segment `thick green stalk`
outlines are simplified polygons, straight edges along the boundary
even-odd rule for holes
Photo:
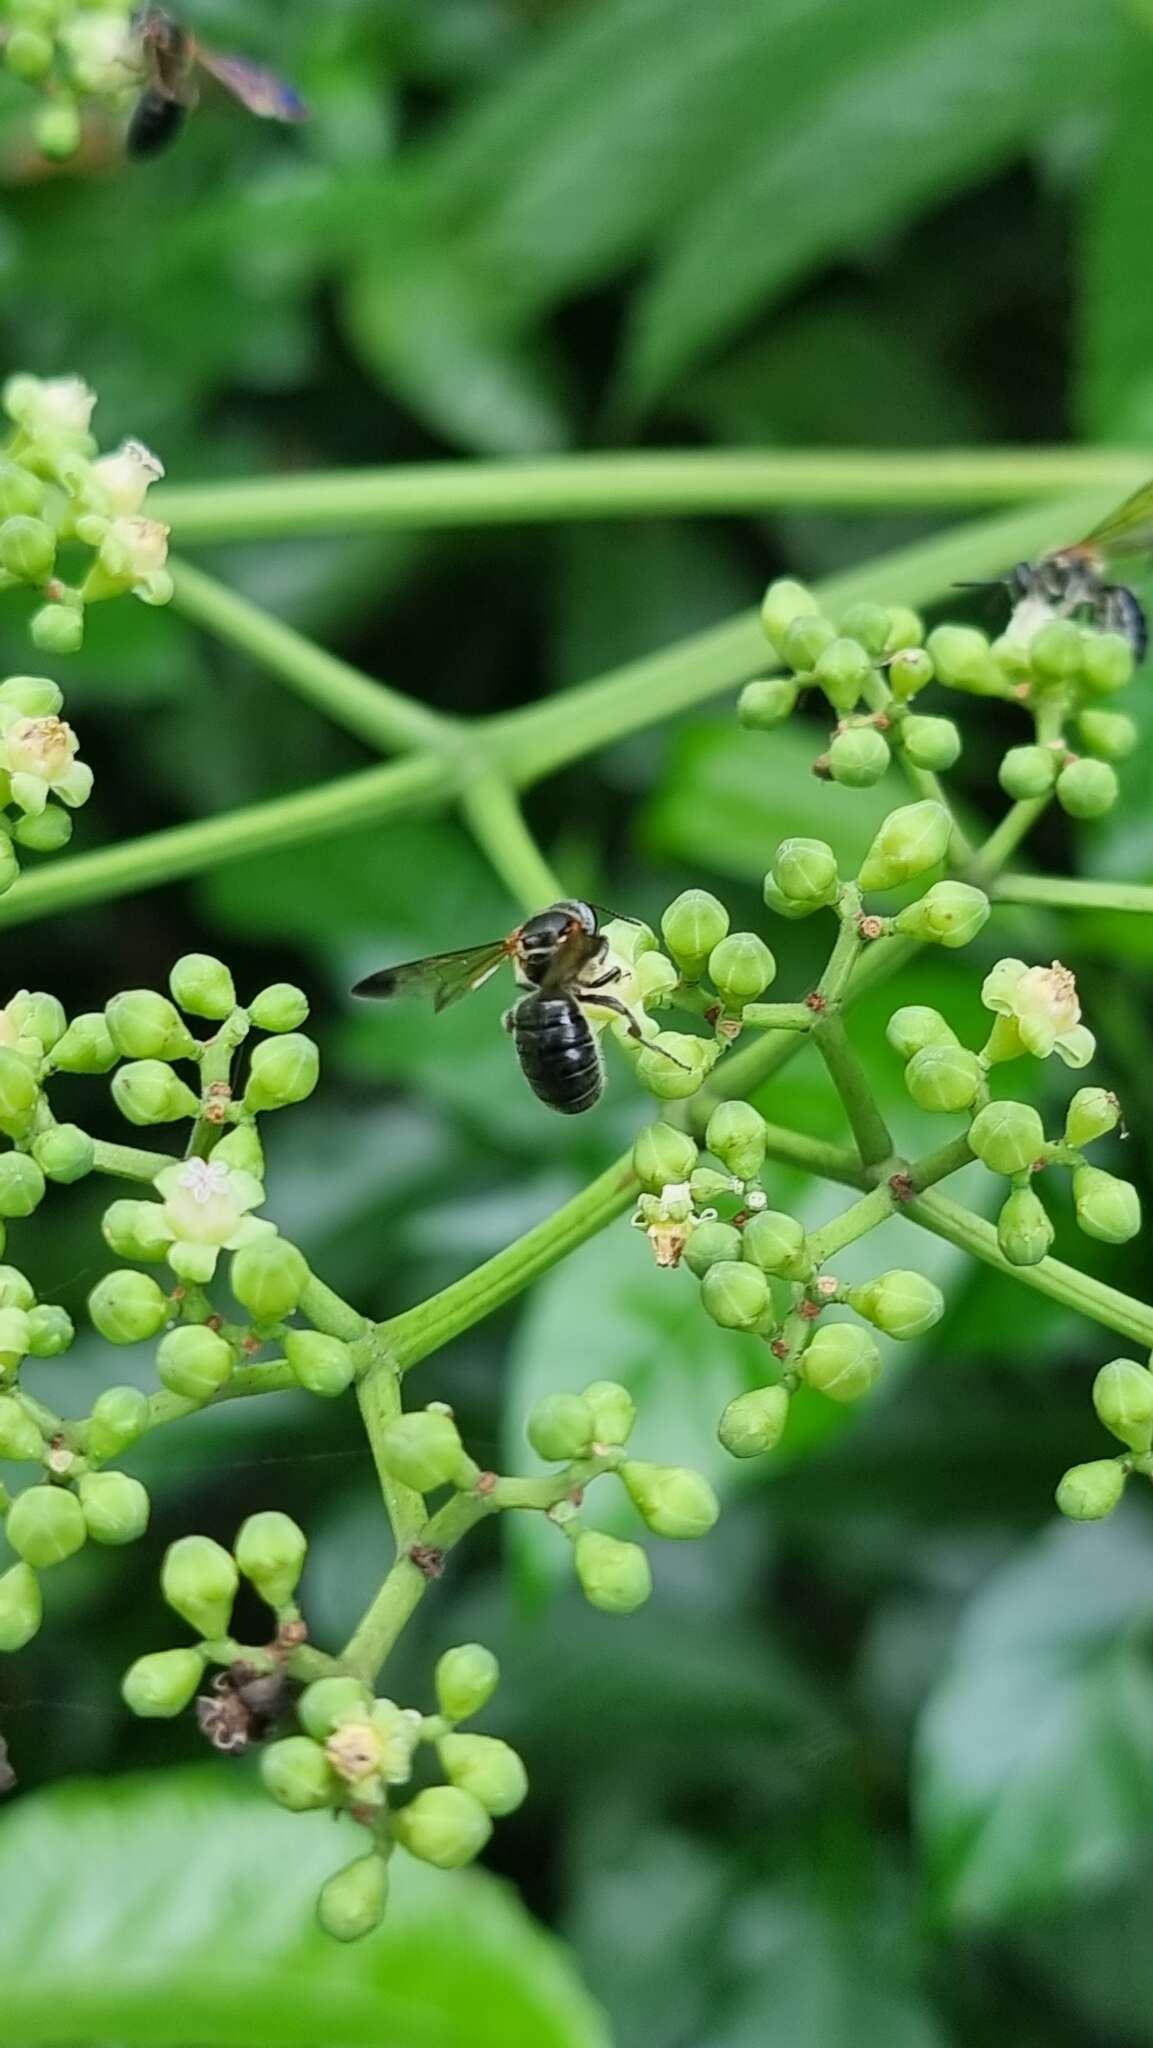
[[[1153,1347],[1153,1307],[1049,1257],[1030,1267],[1011,1266],[1000,1251],[994,1225],[938,1191],[917,1197],[902,1210],[910,1219],[968,1252],[1027,1287],[1041,1293],[1145,1347]]]
[[[372,1453],[395,1545],[397,1560],[402,1559],[423,1528],[427,1512],[423,1496],[416,1490],[398,1481],[390,1471],[383,1455],[383,1440],[390,1426],[400,1417],[402,1410],[399,1368],[378,1339],[377,1356],[367,1372],[357,1383],[357,1399]]]
[[[875,1167],[892,1157],[894,1149],[892,1138],[859,1057],[851,1043],[841,1013],[837,1010],[820,1017],[814,1025],[812,1035],[842,1102],[863,1164],[866,1168]]]
[[[793,507],[854,510],[986,507],[1041,495],[1093,489],[1110,501],[1148,474],[1148,455],[1119,449],[1008,448],[921,452],[694,450],[583,454],[550,460],[451,462],[156,488],[149,496],[149,510],[172,525],[181,545],[402,528],[416,529],[696,514],[758,513]],[[1051,545],[1072,529],[1062,525],[1048,536]]]
[[[461,792],[461,809],[477,843],[523,913],[530,914],[564,898],[565,893],[528,828],[515,793],[498,774],[482,771],[468,779]]]
[[[1080,910],[1118,911],[1145,914],[1153,913],[1153,886],[1149,885],[1008,873],[998,877],[992,892],[996,900],[1011,903]]]
[[[370,1683],[375,1679],[396,1640],[419,1603],[435,1572],[430,1557],[447,1553],[474,1525],[496,1509],[493,1499],[473,1493],[459,1493],[419,1529],[421,1547],[430,1553],[429,1569],[423,1569],[406,1554],[399,1555],[340,1656],[342,1668]]]
[[[95,1140],[94,1170],[116,1177],[152,1184],[157,1173],[169,1166],[178,1163],[173,1155],[105,1141]]]

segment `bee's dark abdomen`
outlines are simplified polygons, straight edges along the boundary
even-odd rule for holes
[[[133,159],[144,159],[161,153],[174,142],[184,126],[187,110],[184,105],[162,93],[150,90],[142,95],[131,115],[125,139],[126,154]]]
[[[539,1099],[562,1114],[578,1114],[590,1108],[599,1100],[603,1085],[602,1065],[595,1035],[579,1005],[567,996],[533,995],[522,999],[513,1015],[513,1037],[517,1057],[527,1082]]]

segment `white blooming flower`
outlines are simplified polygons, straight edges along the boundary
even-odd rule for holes
[[[3,404],[10,417],[31,437],[82,437],[87,434],[96,396],[81,378],[72,375],[45,380],[21,373],[9,379],[3,390]]]
[[[163,478],[165,471],[162,463],[141,441],[132,439],[125,441],[114,453],[101,457],[90,466],[88,483],[92,499],[114,518],[128,520],[139,514],[151,484]],[[167,529],[163,532],[165,545],[153,567],[162,566],[166,556]]]
[[[39,717],[18,717],[5,725],[0,741],[0,767],[9,775],[12,800],[27,814],[38,816],[44,812],[50,793],[74,808],[86,802],[94,782],[91,769],[76,758],[78,742],[70,724],[54,715]]]
[[[221,1249],[234,1250],[258,1237],[276,1234],[273,1224],[248,1214],[264,1200],[264,1188],[254,1175],[218,1160],[194,1158],[165,1168],[154,1181],[163,1202],[162,1219],[173,1240],[166,1255],[169,1263],[183,1278],[203,1283],[212,1277]]]
[[[1087,1065],[1096,1050],[1093,1034],[1081,1022],[1081,1009],[1074,974],[1057,961],[1048,966],[1027,967],[1021,960],[1007,958],[997,963],[982,985],[982,1003],[1008,1022],[1008,1040],[1004,1027],[999,1034],[1004,1043],[997,1048],[998,1058],[1012,1057],[1017,1048],[1043,1059],[1055,1051],[1065,1064],[1076,1069]]]

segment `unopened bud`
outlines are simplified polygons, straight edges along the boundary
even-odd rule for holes
[[[690,1135],[658,1120],[642,1128],[633,1144],[633,1167],[641,1186],[651,1193],[659,1194],[667,1184],[685,1182],[695,1166],[698,1155],[697,1145]]]
[[[1153,1372],[1127,1358],[1119,1358],[1102,1367],[1096,1375],[1093,1386],[1093,1402],[1098,1418],[1107,1429],[1134,1452],[1147,1453],[1153,1443]]]
[[[879,1378],[882,1363],[878,1347],[869,1332],[849,1323],[821,1324],[801,1357],[800,1370],[806,1384],[839,1403],[850,1403],[868,1394]]]
[[[139,1540],[147,1530],[150,1514],[150,1502],[146,1488],[136,1479],[120,1471],[85,1472],[77,1483],[78,1496],[88,1534],[95,1541],[106,1546],[120,1546]]]
[[[31,1341],[31,1330],[28,1312],[14,1307],[0,1308],[0,1371],[12,1372],[29,1352]]]
[[[738,699],[737,713],[740,724],[750,730],[770,730],[787,718],[795,707],[798,694],[797,684],[790,678],[780,676],[753,680],[744,687]]]
[[[755,933],[731,933],[713,949],[709,957],[708,970],[711,981],[728,1007],[738,1009],[746,1003],[757,1000],[775,978],[777,970],[775,958],[769,948]]]
[[[200,1637],[211,1640],[227,1635],[240,1578],[234,1558],[221,1545],[207,1537],[193,1534],[177,1539],[166,1551],[161,1570],[161,1591],[166,1602]]]
[[[303,1570],[308,1546],[304,1533],[292,1518],[280,1511],[266,1510],[249,1516],[239,1530],[234,1547],[234,1554],[240,1571],[270,1607],[278,1610],[291,1602]]]
[[[36,117],[35,127],[36,139],[42,154],[51,161],[65,161],[75,155],[81,143],[82,127],[79,109],[73,100],[59,98],[45,105]]]
[[[191,952],[177,960],[169,974],[169,986],[174,1002],[186,1013],[210,1020],[223,1020],[236,1008],[236,995],[232,976],[226,965],[211,955]]]
[[[85,1520],[79,1501],[74,1494],[54,1485],[38,1484],[30,1487],[13,1500],[6,1519],[5,1530],[9,1544],[26,1563],[38,1569],[45,1569],[69,1558],[83,1546],[87,1535]]]
[[[297,1707],[299,1720],[308,1735],[323,1743],[341,1727],[366,1720],[372,1708],[372,1697],[368,1688],[359,1680],[343,1674],[314,1681],[301,1695]]]
[[[601,1380],[592,1382],[582,1390],[582,1398],[590,1408],[593,1419],[593,1440],[596,1445],[619,1446],[628,1440],[636,1420],[636,1405],[627,1388],[615,1381]]]
[[[707,1148],[738,1180],[749,1180],[759,1174],[765,1159],[767,1132],[764,1120],[752,1104],[741,1101],[720,1103],[710,1116],[705,1139]]]
[[[837,734],[831,742],[827,755],[828,772],[833,780],[844,786],[855,788],[871,786],[882,778],[890,764],[891,756],[888,744],[879,731],[872,727],[851,727]]]
[[[117,1107],[126,1120],[138,1126],[156,1125],[196,1116],[199,1109],[199,1099],[180,1078],[173,1067],[158,1059],[143,1059],[127,1063],[116,1071],[111,1082],[111,1091]]]
[[[53,853],[61,850],[70,841],[73,830],[73,820],[70,813],[57,804],[49,802],[39,816],[29,813],[12,820],[12,838],[23,848],[40,853]],[[8,849],[0,848],[0,890],[7,886],[6,877],[10,869],[15,880],[14,858]]]
[[[969,1142],[974,1153],[991,1171],[1010,1176],[1023,1172],[1039,1159],[1045,1144],[1044,1128],[1039,1114],[1032,1106],[1018,1102],[1004,1101],[988,1103],[974,1119],[969,1131]]]
[[[771,873],[779,892],[792,903],[813,910],[834,903],[839,890],[838,863],[832,847],[819,839],[795,837],[781,841],[774,858]]]
[[[316,1088],[319,1071],[319,1053],[313,1040],[297,1031],[259,1042],[252,1052],[249,1079],[244,1098],[244,1107],[251,1112],[269,1111],[306,1100]]]
[[[703,1278],[711,1267],[722,1261],[739,1261],[742,1255],[742,1241],[740,1231],[728,1224],[713,1219],[700,1222],[689,1238],[684,1253],[684,1262],[697,1278]]]
[[[17,1139],[24,1137],[30,1126],[39,1098],[39,1087],[31,1068],[18,1053],[7,1047],[0,1047],[0,1130]]]
[[[1058,756],[1051,747],[1036,745],[1021,745],[1009,749],[1002,759],[998,773],[998,780],[1005,793],[1015,800],[1034,799],[1048,794],[1055,784],[1060,767]]]
[[[115,1065],[118,1055],[104,1016],[99,1013],[84,1013],[74,1018],[52,1051],[52,1065],[60,1070],[74,1073],[103,1074]]]
[[[701,1301],[706,1313],[722,1328],[747,1331],[755,1328],[771,1305],[771,1293],[767,1276],[758,1265],[739,1260],[715,1262],[708,1267],[701,1280]]]
[[[297,1382],[306,1390],[318,1396],[334,1397],[344,1392],[355,1378],[355,1362],[349,1346],[340,1340],[316,1331],[290,1330],[284,1336],[284,1349],[286,1360]]]
[[[714,1525],[720,1513],[719,1503],[711,1486],[704,1476],[688,1468],[668,1467],[641,1461],[628,1461],[620,1469],[620,1476],[630,1497],[645,1523],[654,1534],[670,1539],[691,1540],[705,1535]]]
[[[455,1869],[472,1862],[485,1846],[492,1832],[491,1820],[483,1805],[469,1793],[450,1785],[430,1787],[418,1793],[393,1819],[395,1836],[410,1854],[441,1869]]]
[[[83,1178],[92,1170],[95,1159],[95,1142],[89,1135],[75,1124],[55,1124],[33,1141],[32,1154],[41,1171],[48,1179],[60,1184],[69,1184]]]
[[[1086,687],[1096,694],[1110,694],[1124,687],[1132,679],[1135,663],[1134,651],[1126,637],[1118,633],[1093,633],[1085,634],[1081,652],[1081,674]]]
[[[170,1391],[186,1399],[201,1402],[209,1401],[230,1378],[236,1364],[236,1354],[225,1338],[204,1324],[185,1324],[169,1331],[163,1338],[157,1351],[156,1366],[159,1379]]]
[[[0,1395],[0,1460],[16,1462],[40,1461],[44,1450],[44,1439],[39,1427],[13,1395]]]
[[[574,1555],[577,1574],[584,1595],[592,1606],[607,1613],[631,1613],[646,1602],[652,1591],[651,1569],[644,1551],[639,1545],[615,1538],[598,1531],[584,1530],[577,1539]]]
[[[319,1810],[336,1804],[341,1792],[340,1782],[321,1745],[305,1734],[278,1739],[264,1749],[260,1758],[260,1776],[264,1788],[277,1803],[291,1812]]]
[[[110,1000],[104,1012],[109,1034],[118,1054],[130,1060],[164,1060],[187,1055],[194,1050],[195,1043],[174,1005],[169,999],[153,991],[141,989],[123,992]]]
[[[848,637],[837,637],[826,646],[812,666],[815,678],[834,709],[844,715],[854,710],[873,672],[869,655],[860,643]]]
[[[798,673],[808,674],[813,668],[820,655],[837,637],[836,629],[830,620],[818,614],[810,614],[796,617],[786,630],[781,643],[781,656],[787,667]]]
[[[526,1421],[526,1438],[538,1457],[550,1462],[563,1462],[587,1456],[594,1438],[593,1410],[581,1396],[560,1393],[542,1397],[532,1407]]]
[[[30,1355],[41,1358],[59,1357],[69,1348],[74,1339],[75,1331],[71,1318],[62,1306],[55,1304],[42,1304],[28,1311],[28,1347]]]
[[[919,646],[898,649],[887,663],[887,675],[890,689],[894,697],[903,702],[909,701],[933,680],[936,672],[932,659],[926,649]]]
[[[732,1456],[743,1459],[758,1456],[775,1448],[781,1437],[788,1417],[789,1395],[784,1386],[772,1385],[751,1390],[732,1399],[722,1413],[718,1427],[718,1436],[722,1445]]]
[[[921,899],[901,909],[895,921],[898,932],[952,949],[957,949],[969,943],[983,928],[991,913],[991,902],[983,891],[971,885],[954,881],[942,881],[933,885]]]
[[[983,1082],[983,1070],[976,1054],[961,1046],[931,1044],[916,1053],[905,1068],[905,1085],[915,1104],[927,1111],[941,1113],[957,1112],[971,1106]]]
[[[729,914],[716,897],[703,889],[684,890],[666,909],[661,918],[661,930],[667,949],[688,980],[695,980],[703,972],[710,955],[729,932]]]
[[[1056,1490],[1056,1505],[1063,1514],[1078,1521],[1102,1519],[1112,1513],[1119,1503],[1124,1492],[1125,1474],[1121,1464],[1114,1459],[1092,1461],[1071,1467],[1064,1474]]]
[[[761,623],[766,636],[778,654],[782,653],[787,632],[795,619],[807,616],[820,616],[820,609],[817,599],[807,587],[790,579],[778,579],[769,586],[761,606]]]
[[[916,1053],[931,1045],[958,1045],[957,1036],[940,1012],[926,1006],[908,1005],[893,1013],[886,1028],[887,1041],[903,1059],[908,1060]]]
[[[39,1582],[33,1569],[27,1562],[22,1561],[8,1568],[0,1577],[0,1653],[13,1653],[23,1648],[38,1632],[43,1618],[43,1605]]]
[[[122,1697],[131,1711],[141,1718],[174,1718],[187,1707],[200,1686],[204,1669],[202,1657],[194,1649],[179,1648],[142,1656],[129,1669],[121,1684]]]
[[[953,767],[960,756],[962,743],[960,730],[952,720],[936,716],[915,715],[905,718],[900,729],[901,744],[906,757],[916,765],[932,772],[941,772]]]
[[[926,646],[939,680],[946,685],[973,695],[998,695],[1004,692],[1004,682],[985,635],[973,628],[944,624],[929,635]]]
[[[63,1034],[67,1023],[64,1007],[56,997],[45,992],[22,990],[7,1004],[7,1015],[20,1037],[30,1037],[38,1040],[45,1051],[51,1050]]]
[[[1082,757],[1068,763],[1061,771],[1057,779],[1056,790],[1058,802],[1067,813],[1077,819],[1090,820],[1103,816],[1114,806],[1121,791],[1116,773],[1109,763],[1088,757]]]
[[[1137,1189],[1131,1184],[1095,1167],[1083,1166],[1074,1170],[1072,1182],[1076,1219],[1081,1230],[1090,1237],[1109,1243],[1124,1243],[1136,1236],[1141,1225],[1141,1206]]]
[[[941,1290],[926,1276],[914,1270],[894,1269],[848,1290],[848,1301],[856,1312],[892,1338],[903,1341],[921,1336],[941,1320],[946,1306]]]
[[[388,1894],[388,1868],[385,1860],[378,1852],[371,1852],[356,1859],[328,1878],[322,1886],[317,1900],[317,1915],[320,1926],[330,1937],[347,1942],[361,1939],[379,1926],[385,1916]]]
[[[944,806],[930,799],[894,810],[882,823],[867,853],[858,878],[861,888],[867,891],[888,889],[919,876],[943,860],[948,848],[951,826],[949,815]]]
[[[893,621],[889,608],[867,601],[859,601],[848,607],[839,620],[839,630],[842,635],[858,642],[872,658],[878,659],[888,651]]]
[[[445,1717],[454,1722],[470,1719],[482,1709],[495,1692],[499,1679],[499,1665],[494,1655],[483,1645],[472,1643],[451,1648],[442,1654],[436,1666],[435,1683],[438,1704]]]
[[[170,1304],[156,1281],[149,1276],[125,1269],[107,1274],[88,1296],[88,1313],[95,1327],[110,1343],[129,1344],[146,1340],[156,1335],[164,1326],[170,1314]]]
[[[1072,1098],[1067,1111],[1064,1133],[1066,1143],[1079,1149],[1117,1128],[1121,1117],[1120,1104],[1115,1094],[1098,1087],[1085,1087],[1078,1090]]]
[[[298,1248],[279,1236],[269,1236],[244,1246],[232,1256],[229,1271],[229,1285],[234,1296],[258,1324],[274,1323],[295,1312],[310,1278],[307,1262]]]
[[[1081,629],[1070,620],[1054,619],[1041,626],[1029,640],[1029,663],[1037,677],[1047,682],[1070,681],[1081,673],[1084,654],[1084,637]]]
[[[715,1049],[698,1037],[683,1033],[661,1032],[646,1042],[637,1059],[636,1074],[642,1086],[661,1100],[683,1099],[698,1092],[715,1058]]]
[[[43,1199],[46,1189],[44,1175],[34,1159],[24,1153],[6,1152],[0,1155],[0,1217],[12,1219],[25,1217],[33,1213]]]
[[[0,523],[0,566],[11,576],[35,586],[43,584],[52,574],[56,549],[56,537],[52,529],[45,521],[26,515],[14,515]]]
[[[1091,707],[1081,711],[1077,722],[1082,741],[1090,752],[1105,760],[1116,761],[1128,758],[1134,751],[1140,739],[1136,722],[1126,714],[1111,712]]]
[[[752,1216],[745,1227],[742,1240],[743,1257],[765,1272],[793,1278],[802,1277],[807,1265],[804,1228],[798,1220],[785,1212],[765,1209]]]
[[[426,1409],[405,1414],[388,1426],[379,1449],[382,1459],[393,1478],[423,1493],[467,1478],[467,1461],[456,1425],[450,1414],[440,1409]]]
[[[490,1736],[454,1732],[441,1738],[437,1750],[442,1767],[451,1784],[472,1795],[490,1815],[501,1817],[510,1814],[522,1804],[528,1792],[527,1774],[521,1758],[508,1743]]]
[[[98,1396],[89,1418],[88,1447],[93,1457],[101,1460],[118,1455],[146,1433],[150,1417],[149,1401],[141,1389],[131,1386],[118,1386],[107,1389]]]
[[[84,611],[79,605],[53,602],[41,607],[34,613],[29,623],[29,631],[33,644],[40,652],[51,655],[63,655],[78,652],[83,643],[84,633]]]
[[[1036,1264],[1047,1255],[1054,1237],[1054,1227],[1042,1202],[1031,1187],[1012,1190],[1000,1211],[997,1223],[998,1244],[1005,1258],[1014,1266],[1025,1267]]]
[[[260,1030],[272,1033],[295,1032],[306,1020],[309,1013],[308,999],[302,990],[290,983],[275,983],[259,992],[249,1007],[249,1014],[253,1023]]]

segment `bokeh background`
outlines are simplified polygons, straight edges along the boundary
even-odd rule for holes
[[[1109,1452],[1087,1400],[1094,1368],[1128,1346],[897,1224],[852,1269],[917,1261],[947,1290],[948,1322],[900,1355],[863,1413],[802,1408],[770,1470],[722,1475],[728,1512],[709,1543],[660,1548],[652,1607],[623,1623],[581,1607],[553,1530],[483,1531],[426,1603],[397,1655],[397,1696],[423,1702],[438,1648],[478,1634],[500,1651],[507,1679],[488,1723],[523,1748],[534,1792],[488,1857],[514,1892],[437,1878],[374,1946],[327,1952],[304,1931],[308,1892],[342,1844],[245,1799],[246,1768],[209,1765],[190,1726],[136,1724],[118,1707],[118,1675],[135,1654],[179,1639],[155,1592],[160,1546],[190,1528],[229,1538],[245,1511],[286,1507],[312,1534],[306,1601],[320,1639],[344,1633],[383,1573],[388,1537],[354,1408],[286,1397],[205,1414],[133,1455],[156,1503],[148,1542],[53,1574],[50,1626],[0,1677],[0,1716],[22,1784],[0,1823],[0,1945],[22,2014],[12,2042],[333,2044],[787,2048],[1135,2048],[1152,2041],[1153,1529],[1142,1503],[1098,1529],[1055,1526],[1051,1490],[1068,1462]],[[307,131],[271,133],[211,92],[171,157],[129,169],[98,139],[78,166],[48,173],[30,151],[31,99],[10,82],[0,96],[0,359],[6,367],[82,374],[99,390],[102,440],[142,435],[178,482],[328,466],[634,446],[921,449],[998,443],[1153,442],[1153,5],[1139,0],[187,0],[204,37],[279,64],[315,104]],[[570,1127],[536,1107],[516,1076],[492,990],[443,1020],[353,1013],[344,991],[369,966],[507,929],[513,908],[457,826],[431,819],[353,833],[5,935],[5,985],[54,988],[76,1011],[163,976],[188,947],[221,952],[246,991],[288,977],[311,991],[325,1066],[318,1096],[271,1127],[270,1211],[327,1278],[369,1312],[395,1313],[510,1240],[612,1159],[646,1112],[621,1062],[602,1108]],[[915,538],[948,515],[876,512],[250,543],[203,557],[233,584],[408,692],[463,714],[523,703],[727,616],[781,570],[821,575]],[[774,842],[799,830],[859,851],[894,791],[832,791],[807,775],[819,730],[741,735],[727,705],[647,732],[550,783],[529,809],[565,882],[649,918],[689,880],[718,888],[746,926]],[[98,785],[76,833],[82,848],[293,789],[364,762],[356,744],[180,620],[123,602],[102,608],[63,680]],[[451,1400],[477,1453],[515,1466],[526,1404],[598,1372],[641,1389],[643,1452],[722,1467],[711,1429],[737,1374],[732,1341],[698,1315],[688,1275],[658,1276],[623,1223],[421,1370],[421,1397]],[[911,1144],[922,1138],[882,1032],[896,1001],[934,1002],[975,1030],[980,972],[1004,950],[1075,965],[1131,1135],[1106,1163],[1149,1182],[1151,936],[1139,920],[1004,913],[966,955],[921,961],[859,1014],[883,1099]],[[1153,877],[1150,753],[1124,769],[1122,806],[1101,826],[1047,823],[1034,854],[1043,866]],[[47,1297],[81,1305],[104,1265],[97,1189],[78,1187],[15,1246]],[[996,815],[995,762],[1019,730],[985,703],[968,721],[959,790],[975,816]],[[820,1071],[805,1058],[764,1095],[767,1113],[833,1136],[840,1127]],[[43,1371],[46,1397],[79,1410],[126,1358],[85,1340]],[[1061,1209],[1058,1252],[1141,1292],[1148,1260],[1086,1243]],[[783,927],[781,995],[809,986],[823,934]],[[781,1174],[778,1201],[815,1220],[841,1199]],[[0,616],[3,672],[31,665],[18,602]],[[103,1086],[75,1096],[105,1135],[117,1135]],[[1033,1081],[1054,1117],[1068,1078],[1045,1068]],[[543,1946],[529,1914],[557,1929],[569,1954]]]

